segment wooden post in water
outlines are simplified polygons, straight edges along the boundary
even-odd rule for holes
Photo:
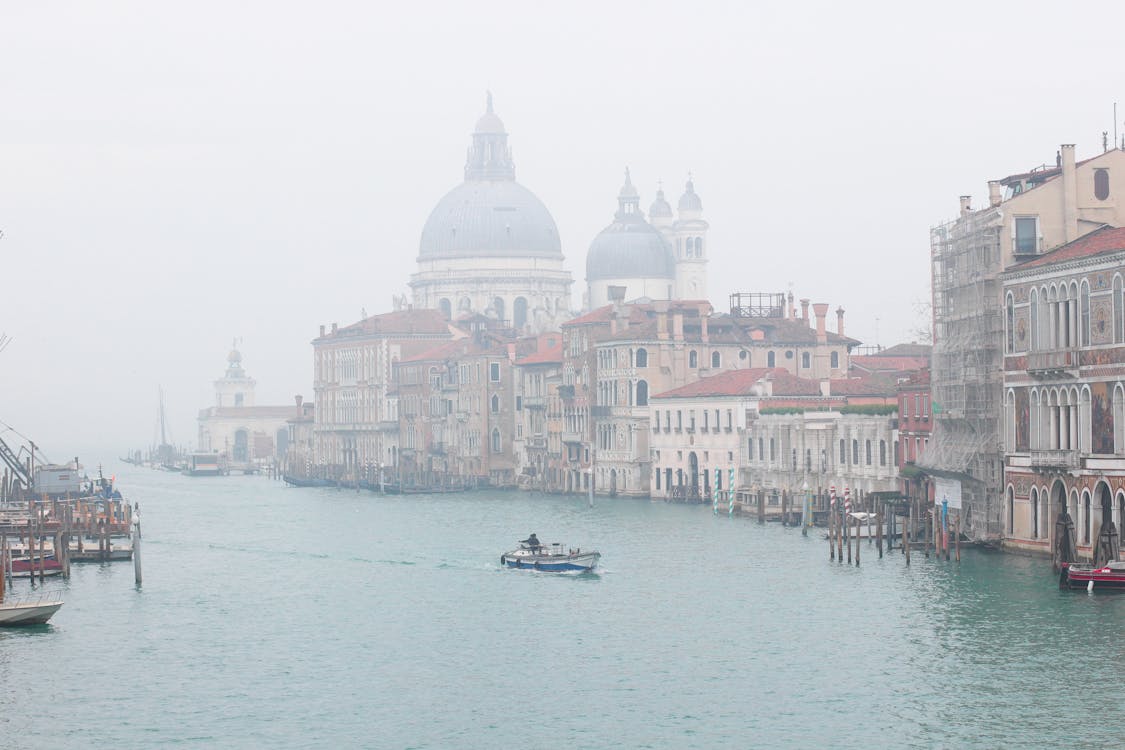
[[[4,600],[7,565],[6,563],[7,543],[7,534],[3,532],[0,536],[0,602]]]
[[[960,531],[961,525],[960,520],[960,509],[957,513],[955,532],[956,561],[960,563]]]
[[[876,516],[875,520],[876,526],[875,531],[877,539],[877,547],[879,559],[882,559],[883,555],[883,522],[885,506],[876,505]]]
[[[909,566],[910,562],[910,537],[909,530],[913,521],[913,502],[908,507],[908,514],[907,521],[904,525],[902,542],[903,550],[905,557],[906,565]]]
[[[837,559],[838,563],[843,563],[844,559],[844,551],[843,547],[844,543],[843,535],[842,510],[842,498],[838,498],[838,505],[836,513],[837,517],[835,520],[836,528],[837,554]]]
[[[760,490],[757,494],[757,506],[758,524],[765,524],[765,494],[764,490]]]
[[[830,561],[834,561],[836,554],[836,544],[834,535],[835,531],[835,514],[831,508],[827,520],[828,535],[828,544],[830,551]]]
[[[133,532],[132,537],[132,544],[135,578],[135,584],[139,587],[142,583],[141,548],[141,532],[139,510],[139,502],[135,506],[136,510],[132,515]]]
[[[860,526],[857,519],[856,531],[855,538],[855,565],[858,567],[860,564],[860,550],[861,546],[860,541]]]

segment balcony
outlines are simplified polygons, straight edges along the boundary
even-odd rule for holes
[[[1030,454],[1030,463],[1033,468],[1048,469],[1075,469],[1081,467],[1081,459],[1078,450],[1057,450],[1033,450]]]
[[[1070,374],[1077,375],[1080,363],[1079,350],[1072,348],[1029,352],[1027,356],[1027,372],[1034,376],[1043,376],[1063,374]]]
[[[586,442],[586,437],[582,432],[572,431],[565,431],[561,433],[561,438],[564,443],[581,444]]]
[[[398,421],[396,420],[384,420],[376,423],[376,429],[381,432],[397,432],[399,428]]]
[[[541,434],[535,434],[527,438],[527,447],[531,449],[545,449],[547,446],[547,437]]]
[[[547,407],[547,400],[545,396],[523,396],[523,406],[528,409],[542,409]]]

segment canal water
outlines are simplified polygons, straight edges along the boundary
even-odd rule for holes
[[[1125,741],[1121,680],[1125,656],[1125,597],[1059,591],[1046,561],[966,550],[959,565],[914,556],[908,568],[897,551],[880,561],[873,546],[864,548],[861,568],[831,563],[819,530],[802,539],[799,530],[712,514],[710,507],[616,500],[483,491],[459,495],[388,497],[350,491],[289,488],[262,477],[194,478],[121,466],[115,471],[127,498],[142,505],[144,585],[136,588],[131,563],[76,566],[71,580],[46,584],[64,591],[66,604],[47,627],[0,631],[0,746],[32,748],[101,747],[503,748],[994,747],[1119,748]],[[602,551],[600,574],[562,575],[500,569],[498,556],[533,531],[543,540]]]

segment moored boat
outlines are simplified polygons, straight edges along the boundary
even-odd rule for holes
[[[11,576],[17,578],[28,578],[39,576],[42,568],[42,576],[54,576],[62,573],[62,565],[52,554],[42,558],[26,556],[18,557],[13,556],[9,561]]]
[[[1099,567],[1074,563],[1064,563],[1060,575],[1060,588],[1079,590],[1112,590],[1125,591],[1125,561],[1108,561],[1105,566]]]
[[[0,626],[22,626],[44,624],[60,609],[63,603],[58,593],[44,595],[32,600],[27,600],[4,603],[0,603]]]
[[[334,487],[337,483],[333,480],[320,478],[306,477],[298,477],[285,474],[282,478],[287,485],[298,487]]]
[[[600,559],[600,553],[594,550],[586,550],[565,548],[561,543],[553,543],[549,545],[532,545],[522,541],[517,549],[502,554],[500,560],[502,566],[556,572],[576,571],[581,572],[593,570]]]

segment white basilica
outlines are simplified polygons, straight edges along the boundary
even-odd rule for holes
[[[431,212],[421,234],[417,271],[410,279],[414,307],[440,310],[450,320],[472,313],[482,313],[508,323],[517,330],[535,332],[553,330],[570,318],[571,274],[564,267],[559,232],[550,212],[534,194],[515,181],[515,168],[503,123],[493,111],[491,94],[487,95],[487,110],[476,124],[464,172],[464,182],[447,193]]]
[[[689,176],[684,193],[678,201],[678,217],[674,218],[671,207],[660,188],[649,212],[651,221],[647,221],[639,207],[640,197],[626,169],[625,182],[618,195],[618,208],[613,222],[599,233],[590,245],[586,266],[587,289],[585,303],[589,310],[609,303],[609,287],[624,287],[625,299],[682,300],[707,300],[706,251],[706,236],[709,224],[702,218],[702,203]]]

